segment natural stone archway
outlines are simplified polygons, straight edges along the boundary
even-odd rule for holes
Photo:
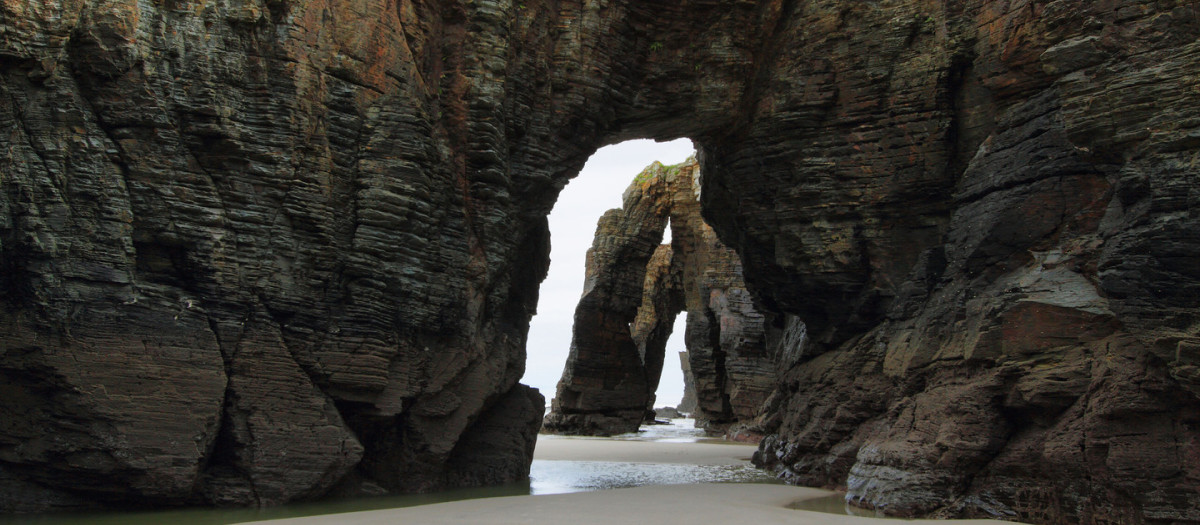
[[[841,0],[213,0],[0,2],[0,458],[0,507],[30,510],[128,504],[273,503],[342,492],[422,490],[479,480],[461,469],[477,432],[499,432],[519,443],[540,416],[538,395],[521,386],[525,336],[549,250],[545,217],[559,191],[597,147],[632,137],[691,137],[701,150],[703,214],[744,263],[747,284],[765,316],[767,346],[779,360],[758,461],[794,482],[846,487],[855,502],[899,514],[1000,515],[1047,523],[1197,521],[1200,320],[1195,174],[1200,20],[1194,2]],[[521,477],[526,446],[510,446],[489,480]],[[298,475],[280,457],[304,457]]]
[[[698,405],[694,415],[698,425],[715,434],[732,430],[728,436],[757,441],[759,431],[757,421],[764,402],[776,383],[774,374],[775,360],[766,345],[762,313],[754,302],[743,278],[743,265],[737,254],[720,240],[700,214],[700,166],[692,161],[668,172],[668,180],[674,180],[671,193],[672,225],[672,247],[676,254],[687,317],[685,341],[689,363],[687,369],[692,379]]]
[[[585,289],[576,311],[571,348],[545,428],[550,431],[572,434],[609,435],[636,431],[643,421],[653,417],[653,405],[664,361],[666,345],[679,312],[687,311],[687,368],[697,402],[694,418],[710,432],[719,433],[738,421],[750,427],[774,385],[774,360],[766,351],[761,315],[754,308],[742,278],[740,262],[735,253],[719,241],[699,214],[699,163],[693,158],[679,165],[666,167],[656,162],[638,175],[624,194],[624,207],[608,211],[598,223],[592,248],[588,252]],[[669,221],[672,244],[655,246],[649,244],[660,240]]]
[[[651,277],[661,273],[663,260],[669,263],[668,252],[659,249],[670,211],[666,178],[639,176],[624,193],[622,208],[607,211],[599,220],[593,245],[588,252],[584,290],[575,312],[571,346],[566,367],[544,427],[550,430],[606,435],[635,431],[646,416],[647,404],[654,394],[650,384],[657,383],[657,377],[650,379],[647,373],[647,360],[653,361],[654,357],[646,355],[645,340],[635,341],[631,330],[643,300],[643,283],[647,278],[647,265],[654,259],[660,271],[652,272]],[[660,372],[662,360],[660,348],[657,360]]]
[[[635,319],[628,328],[634,340],[645,369],[648,396],[646,406],[649,411],[645,414],[648,419],[654,417],[652,409],[657,398],[656,393],[661,382],[661,375],[666,362],[666,347],[673,331],[676,318],[683,308],[684,296],[680,272],[681,264],[676,263],[675,252],[671,244],[663,244],[656,249],[646,267],[642,290],[642,299]]]

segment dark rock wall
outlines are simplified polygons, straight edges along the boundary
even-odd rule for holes
[[[182,1],[152,3],[131,1],[6,3],[0,10],[3,71],[0,83],[0,124],[5,131],[0,210],[2,369],[5,388],[0,469],[7,509],[104,504],[272,504],[322,495],[344,480],[397,492],[468,483],[452,466],[459,438],[515,392],[524,366],[524,338],[547,262],[548,234],[534,198],[515,199],[522,182],[513,182],[498,120],[521,100],[504,92],[509,32],[517,22],[515,6],[375,1]],[[541,413],[508,422],[517,436]],[[515,170],[531,180],[548,181],[548,174]],[[527,465],[506,475],[523,478]]]
[[[1189,373],[1198,333],[1195,265],[1180,266],[1178,254],[1196,252],[1195,188],[1182,159],[1196,156],[1196,122],[1172,107],[1196,97],[1197,32],[1195,4],[1036,2],[947,3],[932,12],[923,3],[846,6],[812,1],[798,8],[780,54],[798,53],[805,72],[775,69],[767,77],[795,87],[760,98],[755,125],[742,146],[706,149],[705,208],[710,220],[744,257],[748,282],[776,315],[771,323],[782,380],[772,408],[774,435],[763,442],[758,461],[795,482],[846,487],[852,502],[898,514],[1011,516],[1043,523],[1197,520],[1196,397]],[[781,128],[806,139],[795,143],[778,139]]]
[[[275,503],[336,490],[415,490],[466,482],[451,470],[461,435],[496,428],[489,412],[518,413],[525,334],[547,258],[546,212],[595,147],[632,137],[692,137],[701,149],[705,217],[742,259],[779,369],[760,460],[799,482],[848,487],[854,500],[894,512],[1016,516],[1040,522],[1163,522],[1200,520],[1198,301],[1196,157],[1200,18],[1194,1],[1037,0],[736,1],[424,0],[60,0],[0,3],[0,476],[4,508],[32,509],[106,504]],[[511,421],[507,435],[527,435],[527,421]]]
[[[686,352],[679,352],[679,359],[683,374],[684,388],[684,392],[681,400],[676,408],[680,412],[690,415],[696,411],[698,404],[695,391],[694,380],[690,368],[690,361]]]
[[[715,232],[701,217],[698,162],[689,161],[665,173],[670,183],[672,245],[681,280],[682,306],[687,312],[684,340],[697,403],[696,424],[713,434],[738,433],[744,428],[730,428],[735,425],[755,427],[753,423],[774,384],[775,363],[765,344],[763,316],[756,307],[743,279],[741,261],[735,252],[719,240]]]

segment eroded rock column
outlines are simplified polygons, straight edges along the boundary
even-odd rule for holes
[[[589,288],[577,308],[572,347],[546,427],[550,431],[577,434],[611,434],[635,431],[652,408],[668,341],[677,315],[686,309],[688,317],[685,341],[694,391],[698,401],[694,416],[709,432],[720,433],[739,421],[750,428],[774,383],[774,361],[765,351],[762,320],[741,278],[741,267],[736,254],[722,244],[701,218],[698,195],[699,164],[693,159],[676,166],[652,165],[638,175],[626,195],[626,209],[609,211],[601,220],[588,261]],[[672,244],[657,247],[649,259],[642,258],[641,239],[625,233],[645,229],[645,214],[629,207],[631,194],[648,195],[652,185],[658,211],[671,219]],[[628,292],[614,300],[598,301],[588,296],[597,289],[621,290],[636,289],[640,294],[635,316],[628,324],[597,325],[586,321],[597,317],[623,319],[631,302]],[[642,277],[631,271],[612,271],[614,256],[595,257],[599,247],[607,253],[630,253],[634,256],[620,262],[620,268],[640,266]],[[638,353],[631,355],[606,346],[589,347],[599,342],[622,341],[629,335]],[[600,381],[594,379],[601,370],[621,380]],[[760,437],[757,430],[747,433],[748,440]],[[627,405],[614,407],[611,400],[619,400]],[[605,283],[614,279],[631,279],[622,283]],[[616,333],[593,333],[598,330],[611,330]],[[614,247],[634,244],[623,251]],[[659,221],[659,236],[666,224]],[[600,284],[590,285],[594,275]]]
[[[671,210],[666,199],[667,181],[648,172],[640,175],[626,191],[623,208],[607,211],[599,221],[592,248],[588,250],[585,289],[575,312],[572,341],[568,361],[544,426],[547,430],[577,434],[609,435],[635,431],[645,416],[650,391],[645,362],[630,330],[643,300],[643,284],[646,278],[647,265],[659,247]]]

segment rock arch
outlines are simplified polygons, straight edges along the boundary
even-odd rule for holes
[[[796,482],[847,487],[855,502],[899,514],[1012,515],[1042,522],[1196,520],[1197,308],[1195,169],[1197,87],[1197,7],[1186,2],[717,0],[346,0],[112,1],[0,4],[0,164],[0,385],[0,481],[6,510],[193,502],[269,504],[340,492],[421,490],[522,476],[541,399],[521,385],[525,335],[547,259],[546,215],[559,192],[596,147],[634,137],[692,137],[701,150],[704,217],[744,261],[747,283],[765,311],[768,343],[781,358],[758,461]],[[505,457],[463,446],[487,432],[508,436]]]
[[[559,433],[611,435],[635,431],[650,416],[664,362],[666,345],[678,313],[687,312],[686,347],[697,400],[695,419],[712,432],[722,432],[736,421],[750,427],[774,384],[774,358],[767,353],[763,329],[763,316],[755,310],[743,280],[740,261],[701,218],[699,206],[699,164],[694,158],[675,166],[652,165],[639,174],[625,192],[623,208],[608,211],[599,221],[593,245],[588,254],[585,289],[577,309],[571,350],[544,429]],[[669,223],[673,242],[659,246]]]

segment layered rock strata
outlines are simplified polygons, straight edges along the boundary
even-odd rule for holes
[[[267,505],[325,495],[406,491],[523,479],[543,405],[540,394],[516,384],[524,369],[524,338],[547,262],[549,241],[542,211],[564,181],[513,167],[540,160],[495,157],[505,132],[492,123],[532,100],[506,94],[495,61],[507,58],[515,6],[363,1],[69,1],[0,3],[0,164],[0,385],[0,507],[11,510],[192,504]],[[501,436],[492,454],[471,446],[485,435]],[[525,32],[546,34],[532,19],[521,18]],[[513,64],[531,78],[538,67]]]
[[[676,252],[670,244],[663,244],[656,249],[645,269],[645,278],[642,285],[642,299],[637,311],[637,315],[629,328],[645,368],[647,391],[649,395],[649,406],[653,406],[666,358],[666,346],[672,334],[676,318],[683,308],[683,288],[681,264],[676,261]]]
[[[696,399],[695,386],[695,382],[690,369],[690,361],[686,352],[679,352],[680,367],[681,366],[684,384],[684,392],[681,401],[677,407],[678,411],[688,414],[694,413],[697,408],[698,403]]]
[[[610,435],[636,431],[643,421],[654,419],[653,407],[668,342],[678,313],[687,311],[685,342],[688,361],[685,366],[696,402],[693,414],[699,424],[714,433],[722,433],[733,423],[754,421],[774,384],[774,358],[766,351],[762,315],[757,312],[742,279],[740,261],[701,218],[698,191],[699,163],[693,158],[682,164],[668,167],[656,162],[639,174],[624,194],[624,208],[611,210],[600,219],[587,260],[585,289],[576,310],[572,346],[544,429],[565,434]],[[672,243],[652,247],[648,242],[661,240],[669,221]]]
[[[511,416],[538,402],[521,386],[525,334],[547,258],[546,212],[595,148],[630,138],[692,137],[701,153],[704,216],[742,260],[778,369],[759,460],[794,481],[847,488],[854,502],[893,513],[1012,517],[1043,523],[1163,523],[1200,521],[1200,458],[1197,452],[1200,341],[1196,171],[1200,16],[1193,1],[888,0],[876,2],[765,0],[445,0],[53,0],[0,2],[0,442],[0,507],[27,510],[105,505],[266,504],[338,491],[417,490],[464,482],[461,441],[484,431],[513,437],[501,465],[518,465],[528,448],[517,445],[539,415]]]
[[[880,9],[807,7],[795,24],[838,26],[839,32],[799,31],[779,49],[801,61],[818,54],[837,64],[859,63],[858,73],[837,66],[831,91],[800,89],[816,105],[779,95],[760,100],[761,130],[787,128],[813,138],[801,146],[764,132],[706,158],[705,208],[713,224],[743,255],[749,283],[771,311],[781,382],[757,461],[796,483],[845,487],[852,503],[898,515],[999,516],[1043,523],[1167,523],[1200,521],[1197,390],[1190,371],[1199,332],[1195,255],[1198,249],[1195,182],[1187,180],[1199,122],[1171,108],[1197,100],[1198,33],[1195,4],[1075,2],[943,3],[945,11],[930,13],[913,4]],[[861,36],[871,28],[894,27],[895,40]],[[795,160],[786,167],[764,167],[777,154]],[[805,81],[831,73],[822,62]],[[754,147],[754,156],[724,155]],[[735,218],[717,211],[734,206]]]
[[[647,351],[647,339],[654,336],[652,327],[639,333],[636,341],[633,328],[644,299],[648,300],[645,311],[653,309],[660,298],[670,302],[670,296],[642,290],[644,281],[661,282],[661,289],[672,289],[671,252],[660,245],[670,212],[666,178],[640,175],[624,193],[622,208],[607,211],[598,222],[592,247],[587,252],[584,290],[575,310],[571,344],[568,359],[543,427],[546,431],[588,435],[610,435],[636,431],[643,420],[652,416],[653,384],[657,386],[658,374],[651,378],[647,370],[656,367],[660,373],[666,337],[662,337],[657,353]],[[674,313],[668,310],[661,315],[674,317]]]

